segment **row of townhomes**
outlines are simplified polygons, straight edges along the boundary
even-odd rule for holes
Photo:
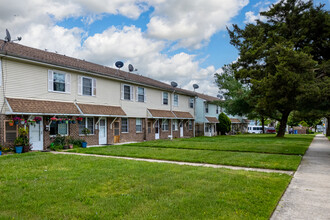
[[[118,142],[124,142],[186,137],[195,136],[195,129],[198,128],[198,135],[215,135],[215,126],[220,109],[218,106],[209,104],[214,98],[183,89],[177,88],[150,78],[81,60],[63,55],[36,49],[10,42],[0,41],[0,144],[7,145],[12,145],[20,127],[28,126],[30,139],[33,150],[45,150],[58,134],[78,138],[83,138],[91,145],[112,144]],[[83,128],[88,128],[90,132],[87,137],[83,137]],[[197,114],[196,103],[203,112]],[[195,126],[195,116],[196,120],[198,126]]]

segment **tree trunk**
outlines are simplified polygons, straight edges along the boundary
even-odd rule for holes
[[[327,121],[326,134],[326,136],[330,136],[330,116],[328,116],[327,118],[326,116]]]
[[[265,134],[265,129],[264,128],[265,124],[265,120],[264,117],[261,117],[262,127],[262,133]]]
[[[286,129],[286,126],[289,114],[291,113],[289,112],[284,112],[286,113],[282,113],[282,116],[280,122],[279,130],[277,136],[278,137],[284,137]]]

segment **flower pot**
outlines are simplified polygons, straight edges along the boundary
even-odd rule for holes
[[[17,125],[18,125],[18,121],[15,121],[14,124]]]
[[[82,124],[82,122],[80,121],[78,121],[78,124]]]
[[[74,121],[72,121],[72,124],[76,124],[76,122]]]
[[[0,151],[0,155],[2,155],[2,151]]]
[[[23,151],[21,152],[25,153],[29,152],[30,148],[30,147],[28,144],[27,146],[23,146]]]
[[[21,121],[21,124],[24,125],[25,123],[25,121]]]
[[[71,143],[69,146],[69,149],[73,149],[73,145]]]
[[[15,152],[19,154],[21,154],[23,150],[23,146],[15,146]]]
[[[14,124],[14,122],[9,122],[9,126],[13,126]]]
[[[86,148],[87,146],[87,142],[82,142],[82,148]]]

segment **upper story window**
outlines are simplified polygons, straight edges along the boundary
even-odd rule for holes
[[[84,127],[85,128],[89,129],[90,133],[90,134],[94,134],[94,118],[90,117],[87,117],[83,118],[81,125],[80,123],[79,125],[79,133],[80,135],[84,134],[83,131]]]
[[[133,99],[133,86],[125,84],[122,84],[121,89],[121,99],[124,100],[128,100],[132,101]]]
[[[194,98],[190,98],[189,101],[189,106],[190,108],[194,108]]]
[[[121,132],[124,133],[128,133],[129,131],[129,127],[128,120],[129,122],[128,118],[122,118],[121,121]]]
[[[216,114],[219,114],[219,106],[216,106]]]
[[[78,78],[78,93],[79,95],[92,96],[96,96],[96,79],[88,77],[80,76]]]
[[[137,98],[136,98],[138,102],[146,102],[146,93],[145,88],[141,87],[137,87]]]
[[[58,71],[48,70],[48,91],[53,92],[59,92],[66,93],[70,93],[71,78],[71,74],[60,72]]]
[[[179,104],[179,98],[178,94],[173,94],[173,106],[178,106]]]
[[[209,112],[209,108],[207,107],[209,107],[207,102],[206,104],[205,102],[205,112],[208,113]]]
[[[162,95],[162,99],[163,101],[162,100],[163,105],[168,105],[168,93],[167,92],[163,92]]]

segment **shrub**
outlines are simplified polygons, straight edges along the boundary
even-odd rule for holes
[[[231,122],[228,116],[222,112],[219,116],[218,119],[219,119],[219,123],[217,124],[217,128],[221,133],[221,135],[225,135],[228,131],[229,133],[231,129]]]

